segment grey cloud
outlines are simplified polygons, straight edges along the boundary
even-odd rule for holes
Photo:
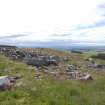
[[[105,43],[104,39],[103,41],[96,41],[98,42],[90,41],[92,42],[88,41],[85,41],[81,39],[82,40],[76,40],[68,39],[62,40],[64,39],[52,39],[54,40],[50,39],[48,39],[50,40],[45,42],[41,41],[23,41],[25,42],[19,41],[20,42],[14,41],[8,41],[10,40],[4,41],[6,40],[2,41],[4,40],[0,41],[0,44],[5,44],[3,43],[10,45],[14,45],[22,47],[51,47],[49,48],[54,47],[65,47],[72,46],[76,44],[77,45],[80,43],[88,44],[89,43],[97,43],[97,45],[101,43],[105,44]]]
[[[18,34],[14,35],[4,36],[0,37],[0,39],[11,39],[20,37],[27,36],[29,35],[27,34]]]
[[[52,34],[51,37],[56,37],[61,36],[59,37],[71,36],[73,34],[71,33],[66,33],[64,34]]]
[[[105,9],[105,2],[100,4],[99,3],[98,8],[100,8]]]
[[[0,39],[0,44],[7,44],[12,45],[10,44],[14,45],[18,45],[22,42],[16,40],[16,38],[25,37],[23,36],[28,36],[30,34],[26,33],[22,33],[24,34],[17,34],[5,36],[1,36]]]
[[[76,25],[78,26],[73,30],[78,30],[89,29],[94,28],[101,27],[105,26],[105,2],[102,3],[97,6],[96,13],[98,17],[99,15],[100,19],[100,20],[95,22],[92,24],[87,25],[83,24]]]
[[[104,17],[105,15],[105,2],[100,4],[97,6],[97,14]]]
[[[77,26],[74,30],[78,30],[89,29],[94,28],[101,27],[105,26],[105,19],[101,19],[103,20],[98,21],[91,25],[80,24],[78,25]]]

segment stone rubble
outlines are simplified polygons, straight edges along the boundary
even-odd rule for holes
[[[64,65],[60,65],[60,61],[62,61],[63,60],[65,62],[70,61],[70,58],[64,58],[61,60],[61,58],[57,56],[53,55],[49,55],[49,54],[43,52],[42,54],[41,51],[32,51],[30,52],[22,50],[14,46],[0,46],[0,53],[3,54],[13,60],[16,60],[24,62],[29,65],[35,66],[37,69],[35,70],[39,71],[35,74],[35,78],[38,79],[42,78],[41,77],[41,74],[39,73],[43,68],[43,71],[45,74],[52,75],[56,78],[58,79],[62,78],[60,79],[80,79],[80,78],[84,79],[88,79],[89,75],[88,77],[86,73],[86,75],[82,75],[82,73],[78,70],[78,66],[77,68],[76,66],[71,64],[63,66]],[[96,62],[94,60],[90,59],[88,60],[86,60],[86,65],[87,63],[86,67],[89,68],[104,68],[105,66],[105,65],[100,65],[96,64]],[[64,69],[63,71],[61,70]]]

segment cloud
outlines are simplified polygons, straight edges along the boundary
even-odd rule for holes
[[[66,33],[64,34],[52,34],[51,37],[58,37],[61,36],[59,37],[71,36],[73,34],[71,33]]]
[[[105,26],[105,19],[100,19],[102,20],[96,21],[96,22],[92,24],[87,24],[89,25],[85,24],[87,25],[83,24],[81,24],[77,25],[76,29],[73,30],[79,30],[88,29],[97,28]]]
[[[30,34],[17,34],[15,35],[11,35],[5,36],[1,36],[0,39],[13,39],[25,36],[28,36]]]
[[[102,3],[97,6],[97,13],[101,16],[105,16],[105,2]]]
[[[102,2],[99,6],[98,4],[98,7],[104,9],[105,7],[105,2],[103,4]]]
[[[28,33],[18,34],[10,35],[0,36],[0,44],[4,44],[15,45],[19,45],[20,43],[21,42],[16,39],[21,38],[29,36],[31,33],[27,32]]]
[[[62,45],[62,44],[81,43],[100,43],[101,41],[105,44],[104,40],[105,31],[104,33],[105,27],[105,16],[104,18],[105,12],[105,2],[100,2],[103,0],[49,0],[21,0],[4,0],[0,2],[0,43],[4,43],[22,45],[29,45],[27,44],[33,45],[37,44],[35,45],[42,44],[40,45],[46,44],[44,45],[50,44],[48,45],[55,44]],[[25,32],[32,32],[30,33],[23,33]]]

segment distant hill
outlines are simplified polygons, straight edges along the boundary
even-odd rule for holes
[[[6,45],[0,45],[0,48],[18,48],[16,46]]]

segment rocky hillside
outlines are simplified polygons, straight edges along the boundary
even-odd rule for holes
[[[93,61],[84,59],[86,56],[82,54],[67,53],[50,49],[40,49],[40,53],[44,53],[57,56],[63,59],[63,61],[61,60],[58,66],[51,65],[49,66],[44,66],[40,68],[36,68],[35,66],[28,65],[23,62],[19,60],[11,60],[10,57],[5,57],[5,56],[1,54],[0,57],[0,76],[4,76],[7,75],[12,77],[20,76],[21,78],[16,81],[15,87],[13,87],[9,89],[4,91],[0,91],[0,105],[104,105],[105,101],[105,85],[104,87],[105,81],[105,70],[103,66],[103,68],[99,68],[95,65],[97,64],[97,66],[99,62],[92,63],[94,62]],[[91,72],[92,80],[79,80],[71,78],[66,77],[65,73],[75,72],[80,71],[83,73],[88,70],[90,70],[89,72],[90,74]],[[39,53],[39,49],[32,49],[30,50],[26,49],[30,51],[34,50]],[[86,62],[86,64],[88,63],[92,65],[93,66],[88,65],[84,66]],[[27,50],[25,49],[20,49],[23,50]]]

